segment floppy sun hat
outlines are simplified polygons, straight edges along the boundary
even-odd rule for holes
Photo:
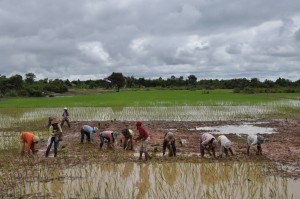
[[[34,136],[33,138],[33,142],[39,142],[39,140],[40,140],[38,136]]]
[[[51,122],[51,124],[58,124],[59,122],[57,118],[53,118]]]
[[[116,131],[114,131],[113,134],[114,139],[117,139],[118,135],[118,132]]]

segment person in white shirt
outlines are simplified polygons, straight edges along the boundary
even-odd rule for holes
[[[265,138],[263,136],[259,135],[248,135],[247,140],[247,154],[249,157],[250,151],[250,147],[253,146],[257,145],[257,150],[256,154],[258,155],[262,155],[262,150],[261,143],[262,145],[265,141]]]
[[[231,148],[231,144],[232,144],[230,140],[224,135],[220,135],[217,139],[219,146],[220,150],[219,152],[219,156],[223,157],[223,156],[225,153],[227,158],[228,155],[228,151],[230,151],[231,155],[234,156],[233,152]]]

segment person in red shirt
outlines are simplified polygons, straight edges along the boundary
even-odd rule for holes
[[[147,161],[149,157],[147,149],[149,142],[150,138],[148,133],[144,128],[143,126],[142,128],[142,123],[141,121],[137,121],[136,124],[137,129],[139,132],[139,137],[135,139],[135,141],[142,140],[141,146],[140,149],[140,155],[139,160],[142,160],[142,155],[144,152],[145,156],[145,160]]]
[[[25,153],[25,142],[27,145],[27,151],[29,155],[30,153],[30,149],[34,155],[35,151],[35,143],[36,145],[39,141],[39,137],[33,134],[35,133],[31,132],[22,132],[21,135],[20,145],[20,149],[21,155],[24,155]]]

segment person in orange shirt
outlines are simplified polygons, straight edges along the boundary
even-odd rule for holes
[[[35,143],[36,145],[39,141],[39,137],[33,134],[35,133],[31,132],[22,132],[21,135],[20,145],[20,149],[21,155],[24,155],[25,153],[25,142],[27,145],[27,151],[29,155],[30,153],[30,149],[34,155],[35,151]]]

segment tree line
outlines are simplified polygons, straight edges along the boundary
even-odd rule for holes
[[[133,76],[129,76],[127,77],[120,73],[113,72],[111,75],[104,79],[92,80],[73,80],[73,81],[57,79],[46,79],[36,80],[36,75],[33,73],[27,73],[24,78],[20,75],[17,74],[10,77],[5,76],[0,74],[0,97],[8,96],[13,97],[21,96],[36,97],[50,96],[54,93],[66,93],[70,88],[91,89],[99,88],[110,89],[117,89],[117,91],[124,88],[146,88],[169,89],[186,89],[195,90],[202,89],[208,91],[214,89],[234,89],[234,92],[239,93],[271,93],[286,92],[290,93],[295,92],[300,92],[300,79],[296,81],[292,81],[288,79],[280,78],[274,81],[269,80],[261,81],[257,78],[253,78],[249,79],[243,78],[225,80],[211,79],[204,79],[198,80],[195,75],[189,75],[186,79],[183,76],[177,77],[173,75],[170,78],[164,79],[160,77],[155,79],[137,78]]]

